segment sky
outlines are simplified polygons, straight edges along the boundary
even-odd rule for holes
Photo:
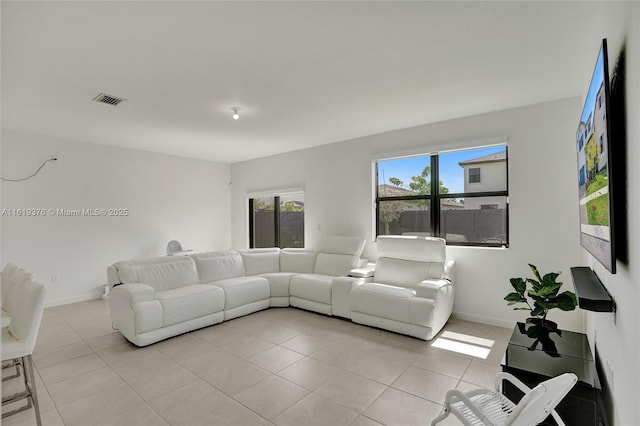
[[[604,58],[603,51],[604,50],[600,49],[597,60],[593,75],[585,103],[585,106],[582,114],[581,121],[585,123],[589,115],[594,110],[595,102],[595,98],[604,78]]]
[[[460,193],[464,192],[464,170],[458,163],[463,161],[480,157],[504,151],[506,146],[502,145],[468,150],[441,152],[439,153],[440,179],[445,187],[449,188],[449,193]],[[389,184],[389,178],[394,177],[398,178],[404,182],[404,187],[408,188],[412,176],[420,175],[425,166],[430,165],[430,155],[425,155],[392,160],[378,161],[378,180],[379,184],[385,183]]]

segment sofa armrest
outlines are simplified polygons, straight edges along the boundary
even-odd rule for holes
[[[349,277],[335,277],[332,281],[331,295],[332,305],[332,315],[351,319],[350,297],[351,291],[355,286],[365,283],[365,278]]]
[[[111,315],[113,323],[122,334],[131,342],[140,346],[138,335],[150,331],[157,329],[162,327],[162,308],[159,301],[155,299],[155,291],[150,285],[139,283],[131,283],[115,286],[109,295],[109,302]]]
[[[122,284],[114,287],[110,294],[110,297],[123,298],[128,299],[129,306],[133,306],[136,303],[155,300],[155,290],[150,285],[139,283],[129,283],[127,284]]]
[[[363,268],[357,268],[350,270],[348,274],[349,277],[360,278],[366,278],[373,277],[375,272],[373,269]]]
[[[455,282],[455,260],[449,260],[445,263],[444,268],[444,273],[442,278],[449,280],[451,283]]]
[[[416,296],[419,297],[432,299],[437,300],[439,296],[439,294],[446,293],[452,290],[453,287],[451,282],[447,279],[430,279],[420,282],[416,287]]]

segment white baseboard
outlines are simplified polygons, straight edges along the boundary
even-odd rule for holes
[[[458,312],[454,312],[452,315],[453,318],[467,321],[476,322],[493,326],[506,328],[513,329],[515,326],[515,321],[498,318],[465,313]]]
[[[70,297],[62,298],[47,300],[45,302],[45,308],[81,302],[98,299],[102,298],[100,292],[94,292],[96,293],[91,293],[74,296]]]

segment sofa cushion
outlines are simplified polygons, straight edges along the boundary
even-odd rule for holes
[[[157,291],[162,291],[170,289],[199,283],[198,273],[194,261],[189,257],[163,257],[119,262],[115,264],[118,270],[118,274],[122,283],[143,283],[152,287]]]
[[[304,249],[286,248],[288,249],[282,249],[280,253],[280,271],[283,272],[308,273],[313,273],[316,260],[316,252]]]
[[[251,277],[239,277],[222,280],[210,283],[223,289],[225,294],[225,300],[224,311],[228,310],[251,303],[269,299],[270,295],[270,289],[268,279],[258,276]]]
[[[327,236],[324,240],[317,256],[314,273],[319,274],[337,276],[345,276],[350,270],[359,266],[359,260],[364,248],[364,239],[354,237],[336,236]]]
[[[405,287],[414,288],[423,280],[440,278],[444,272],[444,267],[443,263],[423,262],[382,257],[377,260],[374,275],[374,282],[396,285]]]
[[[297,274],[294,273],[286,272],[276,272],[272,273],[266,273],[259,275],[265,278],[269,281],[270,289],[270,297],[289,297],[290,293],[290,281],[293,276]]]
[[[197,271],[201,283],[210,283],[221,280],[244,276],[245,272],[242,256],[237,251],[229,250],[230,251],[211,252],[195,254],[191,255],[197,267]]]
[[[314,271],[314,273],[319,274],[335,276],[346,276],[350,270],[358,266],[359,256],[351,255],[332,254],[324,253],[318,253]]]
[[[179,323],[203,316],[223,311],[225,302],[225,295],[222,289],[216,286],[203,284],[196,284],[168,290],[156,292],[156,298],[160,303],[162,307],[163,323],[163,327]]]
[[[243,260],[245,270],[245,274],[250,276],[268,273],[280,272],[280,249],[276,247],[272,248],[262,248],[254,249],[238,250]]]
[[[415,297],[415,293],[413,290],[406,288],[377,283],[366,283],[356,286],[352,291],[350,297],[352,312],[358,312],[405,323],[424,326],[428,326],[433,310],[433,300]]]
[[[299,298],[317,302],[331,305],[332,301],[331,296],[332,281],[334,277],[320,274],[299,274],[292,276],[290,284],[290,295]]]
[[[446,244],[445,240],[441,238],[414,236],[378,236],[377,243],[378,257],[382,257],[416,261],[423,262],[429,262],[444,263],[446,260]]]

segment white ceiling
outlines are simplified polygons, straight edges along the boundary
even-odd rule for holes
[[[16,2],[2,1],[2,125],[6,128],[70,139],[231,163],[387,131],[454,118],[584,94],[602,36],[598,34],[600,12],[616,4],[595,2],[231,2]],[[91,101],[101,92],[125,98],[127,102],[115,107]],[[235,122],[231,117],[231,107],[241,107],[241,119]]]

